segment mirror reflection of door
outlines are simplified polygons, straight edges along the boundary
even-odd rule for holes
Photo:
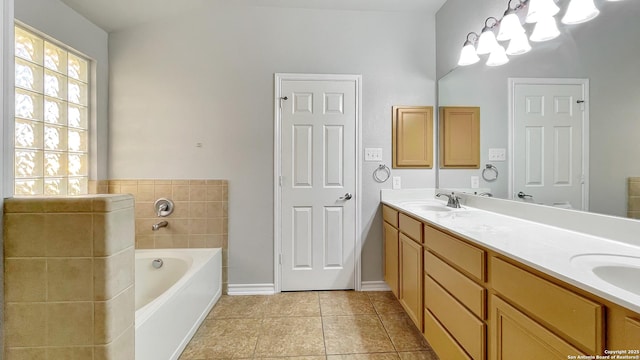
[[[588,80],[576,79],[509,79],[511,99],[510,108],[513,134],[511,192],[513,199],[554,206],[588,211],[588,167],[588,112],[587,108]]]

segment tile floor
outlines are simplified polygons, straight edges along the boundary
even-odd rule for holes
[[[369,359],[378,360],[396,359],[407,360],[438,360],[436,356],[391,292],[324,291],[283,293],[269,296],[222,296],[212,310],[182,354],[179,360],[221,359],[242,358],[267,359],[286,358],[292,360],[365,360]]]

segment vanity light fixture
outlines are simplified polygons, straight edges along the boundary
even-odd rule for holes
[[[499,66],[503,65],[509,62],[509,59],[503,46],[498,44],[498,46],[493,49],[488,58],[486,64],[488,66],[493,66],[491,67]]]
[[[561,21],[562,23],[571,25],[586,22],[598,16],[599,12],[595,5],[593,0],[571,0],[568,6],[565,14]]]
[[[526,33],[525,32],[519,33],[512,37],[506,50],[506,55],[520,55],[529,52],[532,48],[530,44]]]
[[[474,44],[478,39],[478,35],[474,32],[470,32],[467,36],[466,40],[461,51],[460,57],[458,63],[459,66],[466,66],[471,65],[477,63],[480,59],[477,54]]]
[[[529,0],[528,5],[528,12],[525,21],[527,23],[536,23],[542,18],[551,16],[555,16],[560,10],[560,9],[556,4],[554,0]]]
[[[512,39],[515,36],[520,33],[525,33],[525,30],[521,23],[516,11],[524,5],[521,1],[515,8],[511,8],[511,0],[509,0],[508,6],[500,23],[499,34],[498,32],[497,39],[499,41],[504,41]]]
[[[482,55],[492,53],[493,49],[499,46],[494,33],[492,29],[500,22],[494,17],[490,17],[485,20],[485,25],[480,35],[476,52],[478,55]],[[493,25],[489,26],[490,19],[494,21]]]
[[[532,35],[530,36],[530,40],[534,42],[542,42],[554,39],[560,35],[556,20],[553,16],[547,16],[539,19],[534,28]]]

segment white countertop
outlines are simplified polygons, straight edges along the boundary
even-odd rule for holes
[[[443,205],[447,203],[428,196],[419,198],[415,192],[409,199],[401,196],[382,196],[383,203],[415,217],[425,222],[445,229],[483,247],[504,255],[556,278],[640,314],[640,295],[613,285],[597,276],[590,270],[589,257],[583,255],[590,254],[618,255],[630,266],[640,268],[640,247],[635,245],[578,232],[463,205],[463,209],[447,211],[435,211],[420,209],[419,204],[430,204]],[[600,266],[606,265],[606,257],[597,257]],[[572,261],[576,257],[580,258]]]

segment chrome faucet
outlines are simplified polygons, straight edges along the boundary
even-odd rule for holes
[[[480,196],[493,197],[492,193],[488,192],[485,192],[478,194]]]
[[[152,226],[152,231],[156,231],[160,229],[161,228],[169,226],[167,221],[162,221],[153,225]]]
[[[446,206],[453,208],[461,208],[460,202],[460,198],[452,192],[449,196],[449,194],[441,193],[436,194],[436,197],[446,196],[448,197],[448,201]]]

